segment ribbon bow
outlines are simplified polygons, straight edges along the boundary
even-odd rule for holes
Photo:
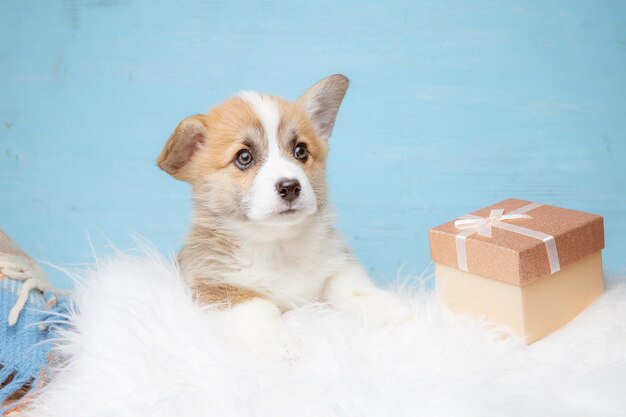
[[[455,221],[455,227],[461,230],[472,229],[480,235],[486,237],[491,238],[493,225],[500,221],[528,218],[533,218],[526,214],[508,214],[504,215],[504,209],[492,209],[488,217],[484,218],[466,215]]]
[[[505,215],[503,209],[492,209],[489,216],[485,218],[470,214],[463,216],[455,221],[455,227],[461,231],[456,234],[455,239],[455,243],[457,255],[457,263],[460,270],[469,271],[468,267],[468,263],[466,243],[468,237],[476,233],[482,236],[492,238],[492,230],[494,227],[540,240],[544,242],[548,257],[551,274],[560,270],[560,264],[556,242],[553,236],[539,231],[529,229],[512,224],[503,222],[505,221],[532,217],[524,213],[543,205],[539,203],[531,203],[514,210]]]

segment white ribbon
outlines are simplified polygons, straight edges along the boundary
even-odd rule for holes
[[[551,273],[556,272],[560,270],[560,265],[556,243],[554,237],[548,234],[507,223],[502,223],[505,221],[532,217],[524,213],[543,205],[539,203],[532,203],[512,211],[505,215],[503,209],[492,209],[489,216],[486,218],[470,214],[463,216],[455,221],[455,228],[463,230],[456,235],[456,248],[459,270],[468,271],[466,242],[466,238],[476,233],[482,236],[492,238],[492,230],[494,227],[542,240],[545,245],[548,257]]]

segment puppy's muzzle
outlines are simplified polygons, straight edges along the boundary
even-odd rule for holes
[[[299,182],[297,179],[293,179],[281,178],[276,185],[276,189],[279,195],[286,201],[290,203],[297,199],[301,191],[301,187]]]

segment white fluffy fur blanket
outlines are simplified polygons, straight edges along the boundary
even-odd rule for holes
[[[513,339],[501,340],[502,329],[448,313],[439,306],[435,294],[421,289],[408,296],[414,305],[415,319],[397,327],[372,327],[361,321],[346,318],[324,306],[311,306],[286,313],[284,319],[291,335],[290,355],[243,345],[231,331],[222,313],[200,311],[180,279],[175,264],[153,255],[140,258],[123,257],[101,265],[78,285],[76,300],[79,313],[71,317],[75,330],[62,335],[59,348],[71,359],[35,401],[29,415],[38,417],[145,416],[476,416],[626,416],[626,284],[614,282],[603,297],[564,329],[528,347]]]

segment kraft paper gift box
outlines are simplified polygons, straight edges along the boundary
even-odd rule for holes
[[[603,292],[603,280],[601,251],[604,247],[603,217],[591,214],[517,199],[508,199],[432,229],[429,233],[431,256],[436,265],[436,280],[437,290],[442,300],[451,311],[485,318],[508,326],[527,343],[531,343],[558,329],[570,321]]]

